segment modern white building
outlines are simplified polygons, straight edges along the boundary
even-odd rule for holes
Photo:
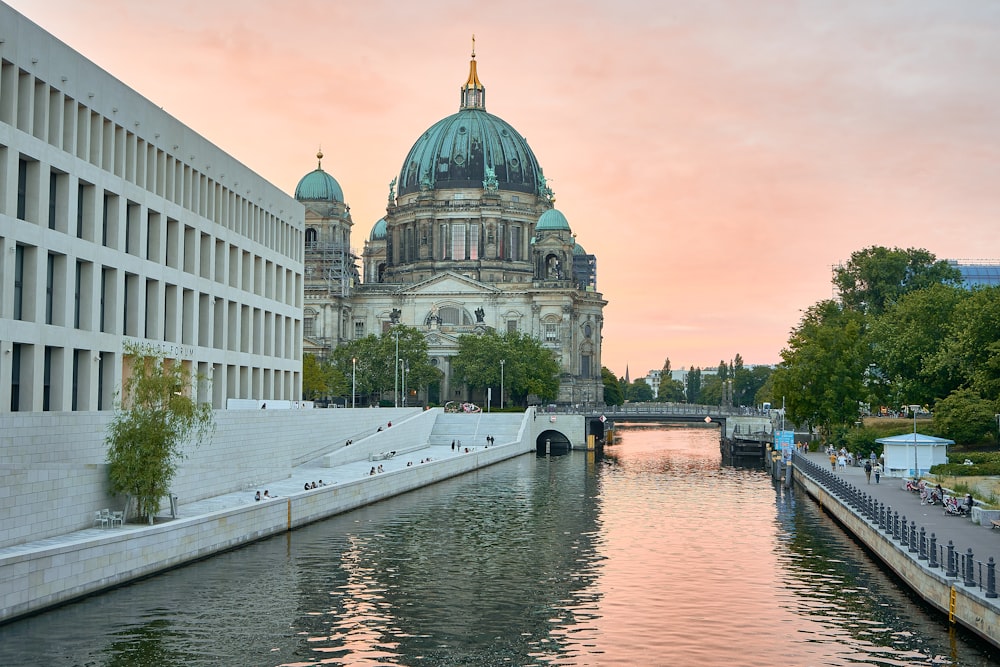
[[[298,400],[301,396],[304,206],[6,5],[0,4],[0,385],[0,413],[110,410],[129,360],[122,354],[129,342],[151,345],[205,378],[198,388],[198,399],[221,409],[229,398]]]

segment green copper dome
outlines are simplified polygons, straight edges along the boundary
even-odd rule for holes
[[[370,233],[369,240],[371,241],[382,240],[386,239],[386,222],[384,218],[382,218],[376,222]]]
[[[573,248],[573,255],[575,256],[579,255],[582,256],[587,254],[581,245],[577,243]]]
[[[526,140],[506,121],[485,110],[485,88],[478,79],[474,52],[468,79],[461,89],[460,111],[435,123],[414,144],[403,163],[398,182],[400,195],[440,188],[466,188],[493,191],[513,191],[552,197],[538,163]]]
[[[320,162],[315,170],[305,175],[299,182],[295,190],[294,196],[297,201],[323,201],[344,203],[344,195],[341,187],[335,179],[321,168],[322,151],[316,154]]]
[[[567,231],[571,231],[568,222],[563,214],[555,208],[546,211],[540,216],[536,227],[536,231],[556,231],[560,230]]]

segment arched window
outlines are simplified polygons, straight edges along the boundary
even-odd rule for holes
[[[311,245],[316,243],[317,239],[317,230],[314,228],[307,228],[305,235],[305,240],[307,247]]]

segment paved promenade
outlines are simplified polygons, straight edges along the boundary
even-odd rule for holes
[[[281,499],[308,494],[304,487],[306,483],[322,481],[328,486],[369,478],[372,468],[382,467],[384,473],[420,466],[422,460],[440,460],[465,455],[464,449],[468,447],[470,452],[482,449],[464,444],[461,450],[452,450],[450,446],[432,445],[385,460],[375,461],[362,460],[329,467],[321,466],[314,462],[296,467],[290,476],[276,480],[266,481],[242,491],[227,493],[181,505],[178,509],[177,519],[205,516],[221,511],[258,504],[254,499],[256,491],[269,491],[271,495]],[[131,523],[121,527],[108,528],[94,527],[0,549],[0,560],[8,557],[29,555],[48,551],[55,547],[79,545],[84,542],[100,540],[110,535],[144,530],[148,525],[144,523]],[[157,522],[171,518],[159,516]]]
[[[933,532],[936,536],[938,545],[946,545],[951,539],[956,549],[964,553],[971,547],[976,560],[985,562],[991,556],[1000,564],[1000,529],[992,529],[988,521],[985,527],[973,523],[969,518],[945,514],[942,505],[922,505],[918,494],[904,490],[902,478],[883,476],[877,485],[873,475],[870,484],[866,482],[863,466],[848,466],[846,470],[837,472],[838,476],[906,517],[907,521],[915,521],[917,528],[924,527],[928,538]],[[821,453],[806,454],[809,460],[830,470],[829,456]]]

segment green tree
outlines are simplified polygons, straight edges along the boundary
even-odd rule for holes
[[[936,430],[960,444],[976,444],[986,439],[988,435],[996,431],[996,421],[997,403],[983,398],[972,389],[959,389],[937,402],[934,408],[933,424]]]
[[[703,375],[701,377],[699,396],[698,402],[704,405],[713,405],[718,406],[722,404],[723,400],[723,386],[724,380],[718,372],[713,374]]]
[[[693,404],[698,404],[702,402],[701,395],[702,374],[700,368],[696,366],[691,368],[687,375],[687,402]]]
[[[628,385],[628,399],[633,402],[648,402],[653,400],[653,391],[651,386],[643,379],[639,379]]]
[[[606,405],[623,405],[624,399],[618,380],[610,369],[602,366],[601,371],[601,375],[604,388],[604,400]]]
[[[794,423],[807,423],[819,427],[828,438],[834,425],[853,424],[859,413],[859,400],[864,394],[863,376],[870,359],[869,351],[863,337],[864,317],[861,313],[843,308],[836,301],[826,300],[818,303],[807,310],[797,328],[792,332],[786,348],[781,351],[782,362],[774,371],[773,393],[786,398],[786,413]]]
[[[971,295],[967,290],[946,285],[936,284],[926,288],[905,294],[872,323],[868,333],[872,352],[874,366],[869,369],[868,378],[871,395],[869,402],[882,405],[929,404],[947,395],[961,384],[958,368],[943,370],[940,352],[959,304]]]
[[[943,374],[958,385],[974,389],[982,396],[990,400],[1000,399],[1000,287],[978,288],[957,304],[947,325],[947,334],[932,365],[929,372]]]
[[[320,358],[315,355],[307,353],[303,355],[302,391],[304,400],[315,400],[348,394],[350,390],[347,378],[341,370],[328,359]]]
[[[852,253],[850,260],[846,264],[835,268],[833,282],[838,290],[844,308],[878,316],[908,292],[926,288],[934,284],[960,285],[961,275],[957,268],[944,261],[937,261],[933,254],[923,249],[903,249],[873,246]]]
[[[658,393],[657,400],[663,402],[685,402],[685,397],[684,386],[681,381],[668,378],[667,382],[661,380]]]
[[[352,379],[358,396],[379,399],[386,395],[391,397],[397,386],[402,393],[404,372],[407,393],[418,390],[440,377],[440,372],[429,363],[427,342],[422,332],[415,328],[402,325],[395,325],[381,335],[372,334],[363,338],[353,340],[335,349],[333,353],[333,364],[344,376],[345,394],[349,393]]]
[[[125,354],[126,376],[115,402],[115,411],[106,434],[108,473],[112,493],[125,493],[137,502],[138,515],[147,518],[151,525],[162,498],[167,495],[179,461],[184,457],[183,446],[191,441],[198,445],[211,435],[214,429],[214,420],[210,404],[197,404],[191,397],[197,378],[188,373],[183,364],[167,359],[148,348],[128,346]]]
[[[528,394],[536,396],[542,401],[551,401],[557,397],[559,386],[559,366],[552,351],[543,347],[537,339],[520,332],[504,332],[487,331],[482,334],[469,334],[459,337],[459,350],[451,364],[453,380],[473,388],[482,388],[484,394],[487,387],[495,387],[495,395],[499,394],[500,386],[501,360],[503,360],[504,390],[514,404],[526,406]]]

